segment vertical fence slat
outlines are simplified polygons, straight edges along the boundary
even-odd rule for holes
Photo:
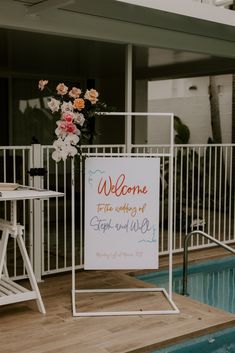
[[[230,242],[231,238],[231,224],[232,206],[232,168],[233,152],[233,148],[230,148],[230,155],[229,172],[229,208],[228,217],[229,221],[228,228],[228,239]]]
[[[64,267],[67,267],[67,221],[66,223],[67,215],[67,211],[66,196],[64,198],[64,218],[63,222],[64,226],[64,253],[63,251],[64,257]],[[65,161],[64,166],[64,176],[63,191],[65,195],[66,195],[66,192],[67,176],[66,172],[67,168],[67,164]]]
[[[218,215],[218,239],[221,240],[221,210],[222,188],[222,164],[222,147],[219,152],[219,184],[218,201],[218,213],[217,210],[217,206],[216,209],[216,220]],[[216,187],[217,189],[217,184]]]
[[[175,154],[174,152],[175,157],[174,168],[173,176],[174,174],[173,183],[174,187],[173,188],[173,250],[176,249],[176,227],[177,223],[176,214],[177,208],[175,208],[179,205],[176,205],[176,201],[177,197],[176,193],[177,189],[176,190],[177,180],[177,158],[178,150],[179,149],[175,148]],[[168,177],[168,186],[170,181],[170,180]],[[170,178],[170,174],[169,172],[169,176]]]
[[[55,214],[56,226],[55,234],[56,240],[56,255],[55,253],[56,261],[56,269],[60,268],[59,267],[59,240],[58,223],[59,220],[58,215],[58,199],[57,197],[55,198],[56,206]],[[58,191],[58,164],[56,163],[55,181],[55,191]]]
[[[180,192],[179,190],[180,198],[180,209],[179,226],[179,234],[178,239],[179,237],[178,247],[181,248],[182,248],[182,221],[183,203],[183,147],[181,147],[180,150],[180,157],[181,155],[180,162]]]
[[[198,151],[198,156],[197,171],[198,169],[197,178],[197,201],[196,199],[197,211],[196,228],[199,229],[200,214],[199,210],[200,206],[200,181],[201,163],[201,149],[199,146]],[[198,245],[199,243],[199,238],[198,240]],[[200,240],[201,242],[201,239]]]
[[[228,165],[227,161],[228,155],[227,151],[227,147],[225,147],[224,165],[225,169],[224,182],[224,197],[223,204],[224,210],[223,214],[224,218],[223,229],[223,241],[226,241],[227,236],[226,235],[226,231],[227,231],[226,227],[227,217],[226,218],[227,209],[226,205],[227,201],[227,165]]]
[[[202,220],[203,222],[202,231],[206,232],[205,231],[205,221],[206,217],[205,213],[206,203],[206,196],[205,198],[206,190],[206,149],[204,146],[203,153],[203,192],[202,211]],[[203,237],[202,241],[202,245],[206,244],[205,243],[205,238]]]
[[[210,145],[209,150],[209,162],[208,173],[209,177],[208,186],[208,226],[207,230],[208,234],[211,234],[211,219],[210,215],[211,205],[211,180],[212,170],[211,166],[212,156],[212,149]]]
[[[189,208],[189,197],[188,199],[189,193],[189,149],[190,148],[186,147],[186,206],[185,204],[186,210],[186,223],[185,236],[188,233],[189,229],[188,218],[189,220],[189,212],[188,214]]]
[[[216,225],[216,205],[217,187],[216,189],[217,181],[217,145],[215,148],[214,166],[214,200],[213,217],[213,237],[215,237]]]
[[[164,156],[162,161],[162,165],[161,186],[162,184],[161,193],[161,201],[162,199],[161,206],[161,238],[160,240],[161,248],[158,250],[162,252],[164,251],[164,223],[165,215],[164,204],[165,182],[165,158]]]
[[[194,221],[194,189],[195,181],[194,177],[195,173],[194,174],[195,166],[195,147],[193,147],[192,150],[193,155],[192,162],[192,178],[191,185],[192,183],[191,199],[192,197],[191,204],[191,227],[190,225],[191,230],[193,230],[192,226]],[[194,243],[193,242],[194,240],[192,236],[191,239],[191,245],[192,247]],[[196,238],[196,245],[198,240],[198,235]]]

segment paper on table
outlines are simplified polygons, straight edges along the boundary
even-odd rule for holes
[[[18,183],[0,183],[0,191],[11,191],[17,189],[19,185]]]

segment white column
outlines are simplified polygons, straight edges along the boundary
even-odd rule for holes
[[[148,112],[148,79],[139,79],[135,76],[133,79],[133,107],[135,112]],[[148,115],[144,116],[135,116],[133,119],[133,140],[135,144],[144,144],[148,142],[148,133],[147,129],[148,121]],[[147,70],[148,66],[149,54],[149,47],[136,47],[135,50],[135,63],[134,70],[138,72],[139,68],[142,71]]]
[[[134,85],[135,85],[134,102],[134,106],[135,112],[147,112],[148,110],[148,81],[146,80],[135,80]],[[147,129],[148,121],[148,117],[147,115],[145,116],[136,116],[134,119],[133,125],[134,135],[133,134],[135,144],[144,144],[148,142],[148,133]]]

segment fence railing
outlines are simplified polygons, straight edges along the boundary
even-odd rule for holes
[[[179,252],[183,251],[183,239],[185,235],[194,230],[201,230],[211,235],[222,242],[228,243],[235,242],[235,146],[231,144],[214,145],[174,145],[174,196],[173,194],[174,203],[173,208],[174,212],[173,237],[173,252]],[[145,145],[133,147],[133,151],[137,153],[158,153],[166,150],[170,146]],[[164,197],[164,192],[167,188],[168,166],[167,161],[163,161],[162,165],[161,186],[161,203],[166,205],[167,201]],[[190,249],[197,249],[213,245],[205,239],[196,236],[191,242]],[[165,219],[167,215],[162,204],[161,223],[160,228],[163,233]],[[163,254],[167,252],[167,242],[162,242],[160,252]]]
[[[32,181],[28,173],[33,162],[32,146],[10,146],[4,147],[0,146],[0,182],[8,182],[17,183],[25,185],[32,185]],[[22,200],[23,201],[18,201],[17,206],[18,221],[23,225],[25,230],[23,235],[27,250],[32,262],[34,257],[34,248],[33,225],[32,216],[33,218],[33,206],[32,201]],[[14,278],[26,278],[25,269],[21,260],[20,252],[15,239],[9,239],[7,257],[7,265],[10,276]],[[10,211],[9,202],[0,202],[0,218],[9,219],[10,217]]]
[[[234,189],[235,164],[233,146],[229,145],[206,145],[202,146],[175,146],[174,181],[174,217],[175,249],[182,250],[182,236],[194,230],[200,230],[225,243],[233,242],[235,238],[235,234],[234,213],[235,209],[234,204]],[[207,240],[196,236],[196,239],[191,241],[191,247],[204,247],[210,244]],[[177,246],[177,231],[181,243]]]
[[[52,146],[42,146],[42,156],[43,166],[47,172],[44,178],[42,187],[58,191],[64,192],[66,196],[64,199],[60,198],[44,201],[42,210],[44,221],[44,226],[42,229],[42,275],[62,272],[71,269],[71,248],[72,246],[71,241],[72,221],[71,214],[72,210],[71,195],[71,185],[72,181],[71,176],[71,160],[67,159],[64,163],[55,163],[50,156],[53,150]],[[75,161],[75,225],[76,239],[75,243],[76,251],[76,264],[78,268],[83,266],[83,238],[81,228],[81,224],[83,221],[83,197],[81,194],[83,191],[83,162],[78,157]],[[125,152],[125,145],[106,145],[104,146],[96,145],[90,146],[82,146],[81,149],[83,158],[86,158],[86,154],[102,154],[117,155]]]
[[[0,182],[17,182],[64,192],[66,197],[52,200],[28,202],[23,200],[19,206],[19,221],[25,225],[25,241],[36,270],[37,279],[42,275],[71,270],[71,161],[56,163],[51,159],[52,146],[32,145],[34,146],[20,146],[0,147],[0,161],[1,167]],[[224,145],[174,145],[174,152],[173,233],[173,252],[182,252],[184,236],[194,230],[201,230],[226,243],[235,242],[235,145],[228,144]],[[167,157],[161,157],[161,164],[159,251],[160,255],[168,253],[168,236],[167,232],[168,220],[168,209],[169,161]],[[75,190],[76,252],[80,255],[76,257],[78,268],[83,266],[83,241],[81,233],[82,211],[81,193],[83,188],[82,180],[83,170],[82,162],[78,158],[75,162]],[[12,239],[12,246],[8,253],[8,262],[11,276],[15,278],[23,278],[25,274],[22,264],[18,258],[18,250]],[[125,152],[125,145],[82,146],[82,154],[84,158],[88,154],[121,154]],[[167,154],[170,146],[164,145],[133,145],[132,153],[139,154],[160,153]],[[196,236],[191,242],[189,249],[198,249],[213,245],[205,239]],[[46,176],[30,176],[28,170],[35,168],[45,168]],[[0,217],[9,217],[9,208],[7,203],[0,203]]]

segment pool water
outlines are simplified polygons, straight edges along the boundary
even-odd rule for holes
[[[235,255],[214,261],[209,261],[198,264],[190,265],[188,271],[188,287],[187,291],[190,297],[196,300],[232,313],[235,313]],[[153,351],[150,353],[196,353],[200,352],[205,353],[235,353],[235,328],[220,331],[201,337],[185,341],[163,349]],[[157,286],[166,288],[168,291],[168,271],[161,271],[138,276],[137,278],[156,285]],[[173,291],[177,293],[182,293],[183,282],[182,277],[182,267],[173,270]]]
[[[235,256],[221,259],[214,261],[209,261],[189,266],[188,275],[188,285],[187,292],[191,298],[224,310],[230,312],[235,313]],[[147,282],[155,284],[157,286],[168,289],[168,271],[162,271],[138,276],[138,278]],[[173,270],[173,291],[182,294],[182,267]]]
[[[205,353],[235,353],[235,328],[229,329],[224,330],[208,335],[193,339],[171,346],[158,350],[153,351],[150,353],[200,353],[198,352]]]

